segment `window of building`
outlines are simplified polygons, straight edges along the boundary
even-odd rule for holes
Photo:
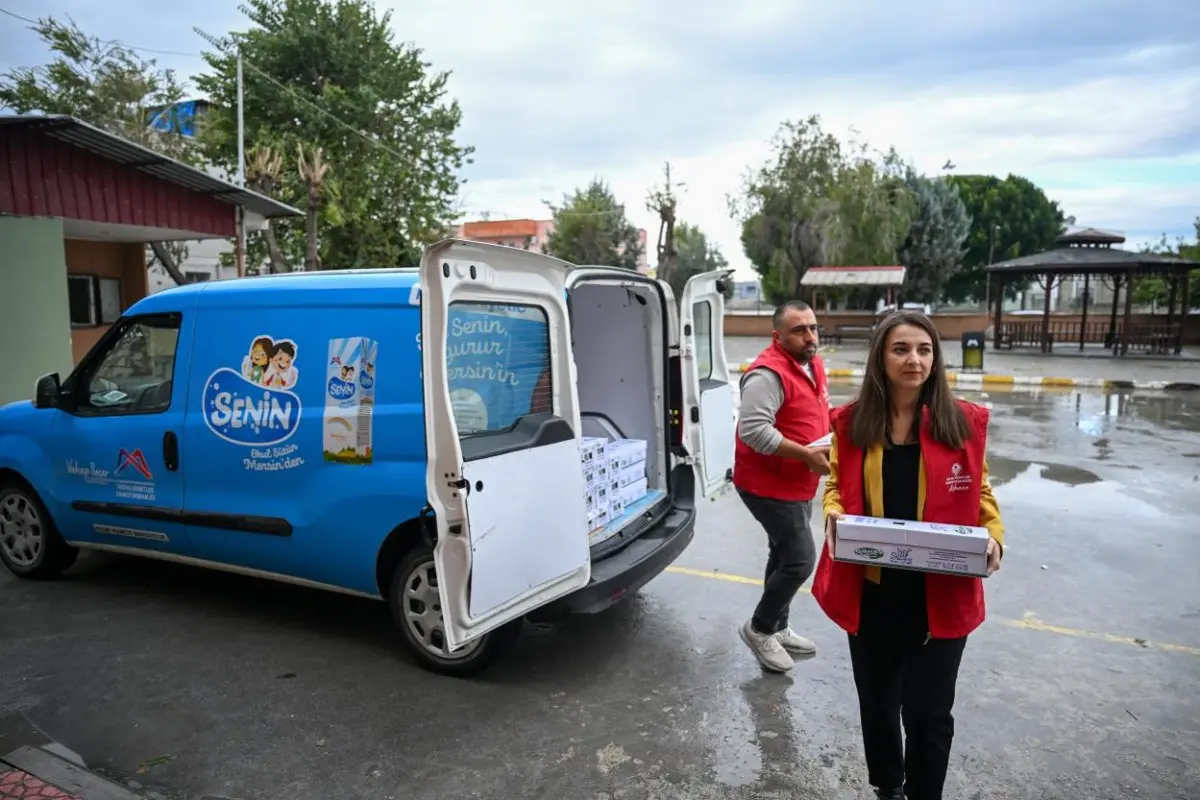
[[[68,296],[70,321],[73,326],[89,327],[97,325],[97,315],[94,277],[89,275],[68,275]]]
[[[72,274],[68,276],[68,294],[69,314],[71,325],[75,327],[90,327],[114,323],[119,319],[123,309],[121,293],[121,280],[113,278],[102,278],[94,275]]]
[[[211,279],[211,275],[206,272],[187,271],[183,274],[188,282],[203,282]]]

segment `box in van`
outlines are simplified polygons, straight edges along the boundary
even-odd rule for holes
[[[627,270],[580,266],[512,248],[449,239],[426,250],[420,269],[297,273],[185,285],[142,299],[127,311],[65,379],[49,374],[38,381],[34,399],[0,409],[0,557],[17,576],[48,579],[68,569],[81,549],[145,556],[387,601],[403,640],[424,667],[451,675],[475,675],[510,646],[527,614],[598,613],[642,587],[674,561],[694,537],[696,495],[710,496],[728,486],[733,456],[734,399],[721,337],[724,271],[692,277],[678,309],[668,284]],[[610,501],[588,510],[587,470],[605,460],[608,442],[644,442],[644,494],[615,510]]]

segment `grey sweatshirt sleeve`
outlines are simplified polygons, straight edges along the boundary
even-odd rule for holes
[[[778,376],[768,369],[759,368],[747,374],[742,381],[738,428],[738,437],[756,452],[767,455],[774,454],[785,437],[775,428],[776,413],[784,402],[784,392]]]

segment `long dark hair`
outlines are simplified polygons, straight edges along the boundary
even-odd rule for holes
[[[914,424],[920,424],[922,408],[929,408],[930,432],[933,439],[955,449],[961,449],[965,441],[971,437],[970,427],[949,385],[937,328],[925,314],[914,311],[896,311],[884,318],[872,334],[863,382],[851,413],[850,438],[855,447],[865,450],[876,444],[889,442],[892,411],[890,388],[884,365],[885,351],[889,335],[898,326],[909,325],[922,329],[930,336],[933,348],[933,361],[930,373],[921,389]]]

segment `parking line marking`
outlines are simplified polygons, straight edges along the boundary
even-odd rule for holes
[[[1026,612],[1021,620],[996,620],[1001,624],[1013,628],[1050,633],[1062,636],[1099,641],[1167,652],[1178,653],[1200,657],[1200,647],[1151,641],[1134,637],[1092,631],[1045,623],[1033,612]],[[704,570],[671,565],[665,571],[670,573],[757,587],[761,587],[764,583],[761,579],[710,570]],[[811,594],[811,589],[807,585],[800,588],[801,593]]]

